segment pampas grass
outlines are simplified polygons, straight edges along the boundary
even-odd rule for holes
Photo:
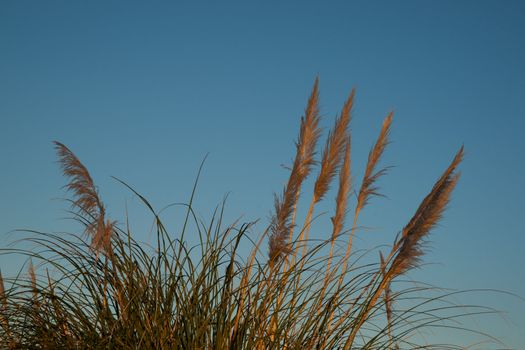
[[[451,293],[423,285],[406,285],[400,278],[422,262],[424,240],[441,219],[459,178],[458,168],[464,155],[461,149],[421,203],[415,214],[389,247],[388,254],[372,261],[369,254],[375,250],[353,248],[353,238],[358,232],[358,217],[373,196],[380,196],[378,181],[387,171],[380,165],[388,143],[393,119],[392,112],[385,118],[378,137],[371,150],[354,202],[350,196],[353,186],[350,125],[355,93],[351,92],[327,137],[320,159],[316,159],[318,142],[321,136],[319,110],[319,82],[316,78],[301,122],[290,174],[282,193],[276,196],[273,217],[262,232],[255,231],[254,222],[223,224],[224,204],[215,211],[207,224],[197,218],[193,209],[193,193],[185,208],[186,218],[174,235],[163,223],[161,214],[133,187],[121,180],[117,180],[139,198],[155,223],[156,241],[152,248],[134,239],[126,217],[124,226],[109,218],[99,192],[85,165],[63,143],[55,142],[59,163],[67,180],[74,216],[80,225],[79,234],[60,234],[31,231],[19,232],[21,239],[33,243],[33,249],[4,248],[1,254],[23,254],[30,260],[28,273],[6,278],[0,274],[0,348],[11,349],[287,349],[405,349],[411,348],[461,349],[461,344],[426,344],[419,335],[422,330],[436,327],[459,328],[455,322],[467,314],[491,313],[490,309],[473,306],[460,308],[446,304]],[[335,182],[337,187],[330,231],[322,241],[312,242],[308,237],[316,204],[327,199],[328,190]],[[312,193],[304,222],[298,224],[296,215],[304,193]],[[316,171],[312,189],[305,189],[306,179]],[[241,251],[241,241],[251,244],[251,251]],[[188,243],[189,234],[196,238],[197,244]],[[347,214],[352,206],[353,217],[348,221]]]
[[[317,142],[321,133],[319,126],[319,109],[318,104],[319,94],[318,90],[319,80],[317,77],[305,111],[305,115],[301,120],[299,136],[296,146],[296,153],[289,179],[281,197],[275,197],[275,213],[271,227],[271,233],[269,237],[269,250],[270,262],[272,265],[276,263],[291,252],[289,245],[292,238],[295,219],[295,214],[302,184],[309,175],[315,162],[314,158]]]
[[[98,252],[102,251],[109,254],[111,251],[111,245],[110,241],[113,230],[113,224],[110,220],[105,221],[105,208],[99,197],[98,192],[92,179],[87,169],[73,153],[66,146],[55,140],[55,146],[63,173],[66,177],[70,178],[70,182],[65,187],[72,192],[75,199],[71,201],[73,208],[77,210],[81,216],[87,219],[87,224],[84,233],[91,237],[92,247]]]
[[[355,91],[353,89],[344,105],[341,114],[336,120],[333,128],[329,133],[324,150],[323,150],[319,173],[315,181],[313,194],[307,216],[305,220],[303,228],[298,239],[299,241],[308,240],[308,236],[309,232],[315,204],[322,200],[328,190],[330,185],[338,171],[341,162],[345,153],[346,143],[348,136],[348,128],[351,118],[350,113],[353,103]],[[302,254],[305,255],[306,245],[302,244],[303,250]],[[294,257],[297,255],[296,249]]]

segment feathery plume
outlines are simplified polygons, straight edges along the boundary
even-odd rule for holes
[[[329,133],[326,144],[323,152],[320,171],[314,185],[314,192],[303,228],[298,240],[302,243],[302,255],[306,254],[307,247],[306,242],[308,239],[315,204],[319,202],[324,196],[328,190],[331,183],[339,168],[344,157],[346,142],[348,135],[348,127],[351,118],[350,113],[353,103],[355,92],[353,88],[344,105],[340,115],[336,120],[333,128]],[[294,260],[297,254],[297,250],[294,255]]]
[[[350,142],[350,136],[348,136],[346,140],[345,153],[343,163],[339,175],[339,187],[336,199],[336,211],[334,217],[332,217],[333,231],[332,236],[332,240],[335,240],[342,230],[347,211],[348,194],[349,194],[351,187],[350,158],[351,143]]]
[[[70,149],[58,141],[54,141],[60,163],[64,176],[70,178],[70,182],[65,187],[74,194],[75,199],[72,204],[82,215],[88,219],[89,223],[85,229],[85,233],[92,238],[92,247],[98,252],[102,251],[109,253],[111,249],[110,241],[113,230],[114,223],[105,219],[105,208],[100,198],[96,187],[87,169],[73,153]]]
[[[348,126],[351,119],[350,112],[353,105],[355,91],[353,88],[348,98],[343,107],[340,117],[336,119],[333,129],[330,131],[325,148],[323,152],[320,172],[316,180],[314,187],[314,194],[315,202],[319,202],[326,193],[332,180],[335,175],[340,164],[344,156],[348,131]]]
[[[299,195],[302,182],[306,179],[315,163],[314,157],[316,145],[320,135],[319,123],[318,92],[318,86],[319,80],[316,78],[312,92],[309,98],[304,118],[302,118],[298,140],[296,144],[296,154],[288,182],[284,189],[281,198],[276,196],[274,204],[275,212],[271,225],[271,232],[269,238],[269,257],[272,264],[284,256],[288,255],[291,251],[289,245],[293,225],[291,221]]]
[[[386,173],[387,168],[383,168],[376,171],[376,167],[380,160],[388,143],[388,139],[393,116],[391,111],[384,120],[382,126],[380,133],[376,142],[369,154],[365,171],[357,199],[354,216],[353,223],[348,242],[343,265],[342,272],[339,279],[339,287],[343,281],[343,276],[346,272],[347,266],[347,261],[351,252],[357,222],[360,212],[367,203],[371,195],[379,196],[378,187],[374,184],[380,177]]]
[[[37,302],[38,295],[38,291],[36,281],[36,276],[33,263],[32,262],[30,259],[28,269],[28,274],[30,279],[34,302],[35,302],[36,306],[38,306],[38,300]]]
[[[93,181],[87,169],[73,153],[63,144],[55,140],[54,143],[60,160],[59,161],[64,175],[72,180],[65,186],[70,192],[71,190],[76,197],[73,203],[78,210],[94,218],[98,217],[98,211],[104,212],[103,206],[99,199],[98,193]]]
[[[298,156],[296,154],[297,168],[304,180],[308,176],[315,162],[314,158],[317,142],[321,134],[321,131],[318,125],[320,120],[319,109],[319,78],[317,77],[314,83],[313,89],[308,101],[304,117],[301,121],[300,132],[297,144]]]
[[[378,188],[373,184],[383,175],[384,175],[387,169],[383,168],[376,171],[376,167],[379,162],[388,142],[388,138],[392,121],[393,114],[392,112],[384,119],[381,131],[375,144],[369,154],[364,176],[357,200],[356,212],[359,212],[367,203],[369,198],[374,195],[379,195]]]
[[[350,160],[351,148],[350,135],[346,138],[345,154],[342,166],[339,173],[339,187],[336,199],[336,210],[335,215],[331,218],[333,229],[331,239],[330,250],[326,268],[326,273],[323,287],[321,291],[321,301],[324,296],[329,283],[329,280],[331,272],[331,265],[333,256],[335,241],[338,236],[341,232],[344,225],[344,221],[347,213],[347,209],[348,195],[350,191],[351,185]]]
[[[387,272],[382,274],[383,277],[379,286],[369,301],[367,309],[361,314],[359,319],[347,339],[344,349],[349,349],[355,338],[359,329],[365,321],[369,313],[373,308],[377,300],[389,287],[392,280],[412,268],[417,266],[421,255],[423,254],[422,246],[422,240],[440,220],[449,201],[451,193],[455,187],[459,178],[459,173],[454,173],[457,167],[463,159],[463,146],[457,153],[449,166],[435,184],[430,192],[424,199],[418,208],[415,214],[402,231],[400,240],[396,240],[389,257],[384,264],[386,270],[386,265],[390,260],[390,256],[397,252]]]
[[[441,218],[450,198],[450,196],[459,179],[459,174],[454,172],[463,158],[463,147],[461,147],[449,166],[434,185],[430,192],[421,203],[415,214],[409,222],[403,229],[400,240],[395,242],[390,255],[397,252],[387,272],[382,274],[383,277],[379,286],[369,301],[367,309],[362,313],[354,328],[352,330],[346,342],[344,349],[349,349],[354,340],[357,333],[365,321],[380,295],[384,293],[394,278],[406,272],[410,269],[417,266],[420,258],[424,251],[421,248],[422,240],[436,225]],[[388,265],[390,258],[381,264]]]
[[[392,264],[392,274],[395,276],[402,274],[411,268],[417,266],[420,257],[423,253],[422,248],[422,240],[436,225],[441,218],[450,198],[451,193],[455,187],[459,178],[460,174],[455,172],[456,168],[462,160],[464,152],[462,146],[449,166],[435,184],[430,192],[421,203],[416,212],[407,225],[403,228],[401,238],[395,245],[399,250]]]

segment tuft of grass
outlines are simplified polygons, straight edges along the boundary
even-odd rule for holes
[[[21,240],[32,242],[33,249],[2,248],[0,254],[23,254],[30,260],[28,273],[6,278],[0,273],[0,348],[11,349],[366,349],[462,349],[461,345],[425,343],[421,334],[431,329],[457,329],[468,332],[459,322],[464,315],[494,312],[489,308],[452,305],[449,300],[455,293],[419,284],[405,284],[401,277],[421,263],[423,241],[441,219],[459,178],[458,167],[463,157],[462,147],[420,205],[413,217],[378,260],[369,258],[373,250],[354,250],[353,239],[358,232],[358,217],[373,196],[380,196],[378,181],[387,171],[379,166],[388,143],[393,117],[392,112],[385,118],[379,135],[369,154],[362,181],[358,189],[350,227],[345,230],[353,183],[352,179],[350,122],[355,93],[351,92],[328,135],[320,160],[316,160],[318,142],[321,136],[319,110],[319,82],[317,78],[301,121],[295,156],[288,180],[281,195],[275,196],[274,217],[263,232],[254,232],[254,222],[225,225],[223,221],[224,203],[216,209],[207,224],[197,218],[193,210],[194,189],[189,203],[183,207],[186,217],[178,234],[173,234],[163,224],[160,212],[131,186],[118,180],[140,199],[153,218],[156,235],[154,247],[135,241],[128,223],[121,225],[107,217],[105,206],[88,170],[68,147],[58,142],[54,143],[71,195],[72,213],[82,228],[79,234],[61,234],[21,230]],[[308,237],[316,204],[325,199],[329,189],[338,177],[331,234],[321,241],[313,242]],[[302,224],[297,223],[296,216],[305,179],[317,171],[306,217]],[[243,240],[252,243],[252,251],[244,252],[239,249]],[[188,243],[185,237],[190,234],[199,239],[197,244]],[[483,335],[495,344],[496,340]]]

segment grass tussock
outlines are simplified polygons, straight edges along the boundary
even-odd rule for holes
[[[109,219],[99,193],[87,169],[68,147],[55,141],[56,150],[71,196],[72,213],[82,228],[80,234],[61,234],[31,231],[20,232],[21,239],[33,243],[33,249],[4,248],[1,254],[22,254],[28,257],[28,269],[13,277],[0,276],[0,348],[5,349],[327,349],[406,349],[410,348],[461,349],[460,345],[428,344],[421,335],[432,329],[464,329],[456,321],[470,313],[491,312],[483,308],[462,308],[450,304],[450,294],[424,285],[403,283],[402,276],[421,263],[423,242],[442,217],[459,177],[458,167],[463,157],[462,147],[422,202],[413,217],[378,259],[370,259],[370,250],[355,250],[352,239],[359,233],[358,218],[372,197],[380,195],[378,181],[388,169],[380,166],[389,138],[393,117],[392,112],[385,118],[378,137],[369,154],[362,179],[355,191],[352,177],[350,124],[355,93],[351,92],[327,137],[324,147],[317,161],[318,142],[321,136],[319,109],[319,84],[316,80],[301,122],[294,158],[289,177],[281,194],[276,196],[273,217],[264,232],[255,232],[254,223],[226,225],[222,222],[224,206],[219,207],[206,225],[193,212],[193,195],[185,209],[185,219],[173,233],[163,225],[160,215],[146,199],[122,181],[143,203],[154,219],[156,238],[153,248],[135,240],[128,225],[121,225]],[[337,187],[330,232],[321,242],[308,240],[317,203],[326,199],[330,186]],[[317,173],[304,223],[297,223],[297,214],[306,181],[313,172]],[[241,241],[252,242],[252,251],[240,250]]]

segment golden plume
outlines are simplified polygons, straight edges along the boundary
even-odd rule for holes
[[[377,186],[375,186],[375,182],[386,172],[386,168],[383,168],[376,171],[376,167],[380,160],[388,143],[388,138],[392,121],[393,114],[391,111],[384,120],[381,131],[375,144],[369,154],[364,176],[358,196],[356,210],[357,213],[366,205],[371,195],[379,195]]]
[[[348,127],[351,120],[350,112],[353,105],[355,91],[353,88],[344,105],[340,115],[336,120],[334,125],[328,136],[326,144],[323,152],[320,171],[314,185],[314,192],[306,218],[298,240],[302,249],[303,257],[306,253],[306,243],[308,239],[315,204],[319,202],[324,197],[340,166],[345,154],[346,142],[349,134]],[[297,255],[298,248],[294,254],[294,260]]]
[[[100,198],[96,187],[87,169],[73,153],[70,149],[58,141],[54,141],[55,146],[63,173],[67,177],[71,180],[65,187],[74,194],[73,205],[88,222],[85,232],[92,239],[91,244],[95,251],[109,253],[111,250],[111,238],[114,223],[105,219],[105,208]]]
[[[352,185],[350,167],[350,153],[351,147],[350,136],[348,136],[346,142],[345,153],[342,166],[340,170],[339,177],[339,186],[337,195],[336,200],[336,210],[335,215],[331,219],[333,225],[332,240],[335,240],[342,230],[347,211],[348,195],[350,191]]]
[[[344,156],[347,143],[348,127],[351,119],[350,112],[353,105],[355,90],[352,91],[343,107],[340,117],[336,119],[335,124],[333,128],[328,136],[326,145],[322,155],[321,168],[314,187],[314,197],[316,202],[320,201],[326,193],[332,180],[335,175],[340,164]]]
[[[392,261],[386,273],[382,274],[382,279],[378,287],[370,299],[367,309],[361,314],[346,343],[344,349],[349,349],[353,342],[357,333],[375,304],[380,295],[389,287],[392,280],[412,268],[417,266],[420,258],[423,253],[422,247],[423,239],[437,224],[442,217],[450,198],[450,196],[458,181],[460,174],[456,173],[456,169],[463,159],[463,146],[457,153],[449,166],[434,185],[431,191],[423,200],[412,218],[402,231],[401,238],[395,241],[391,252],[388,258],[384,260],[385,270],[388,263]],[[394,256],[393,260],[390,259]]]
[[[296,144],[296,155],[293,164],[288,182],[283,191],[281,197],[275,197],[275,213],[272,219],[271,228],[271,232],[269,238],[269,256],[271,264],[273,264],[291,252],[289,245],[293,231],[293,222],[292,217],[296,208],[302,182],[306,179],[315,163],[314,157],[316,145],[320,135],[320,129],[318,125],[320,121],[318,103],[319,98],[318,89],[319,79],[316,78],[313,89],[308,101],[304,116],[301,120],[300,130],[298,140]]]
[[[426,196],[409,222],[403,229],[400,241],[396,243],[394,247],[399,249],[397,254],[392,263],[391,269],[394,276],[399,275],[416,266],[423,252],[421,248],[422,240],[438,222],[441,218],[450,198],[451,193],[455,187],[459,178],[460,174],[454,172],[463,158],[463,148],[462,146],[455,156],[452,162],[435,184],[431,192]]]

